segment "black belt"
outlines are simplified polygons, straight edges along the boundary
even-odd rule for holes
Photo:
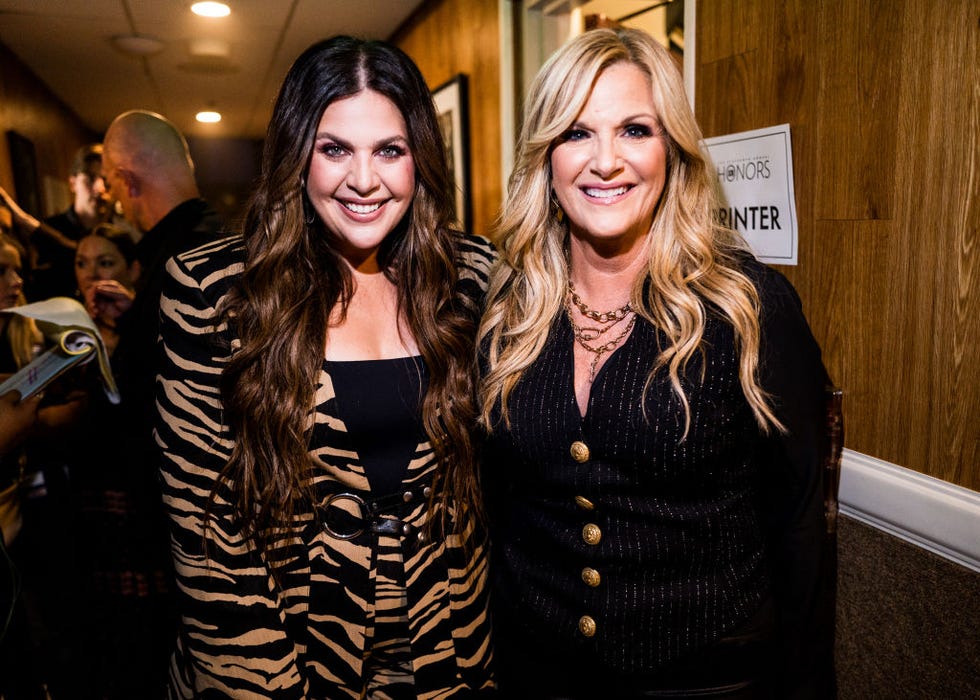
[[[431,493],[431,486],[426,484],[406,488],[400,492],[374,498],[366,498],[356,493],[346,492],[330,494],[318,509],[322,526],[328,534],[338,539],[347,540],[352,539],[367,531],[377,534],[398,535],[410,535],[417,530],[410,524],[396,518],[381,516],[397,516],[415,507],[418,502],[427,500]],[[352,503],[356,508],[356,514],[348,509]]]

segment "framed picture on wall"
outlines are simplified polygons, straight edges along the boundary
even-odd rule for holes
[[[467,77],[463,74],[459,74],[433,91],[433,98],[455,192],[455,225],[464,231],[469,232],[471,225],[469,162],[469,139]]]
[[[36,217],[44,216],[41,210],[40,193],[36,165],[35,147],[32,141],[26,137],[12,130],[8,130],[6,134],[14,180],[14,197],[18,204],[27,212]]]

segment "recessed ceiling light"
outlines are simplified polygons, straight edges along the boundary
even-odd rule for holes
[[[195,117],[198,122],[205,123],[215,123],[220,121],[222,117],[220,113],[216,111],[202,111],[197,113]]]
[[[192,12],[200,16],[209,17],[224,17],[229,15],[231,10],[227,4],[220,2],[207,1],[194,3],[191,7]]]

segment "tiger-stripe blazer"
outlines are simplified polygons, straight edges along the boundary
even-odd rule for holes
[[[490,630],[487,608],[486,554],[471,522],[459,534],[425,540],[415,535],[428,516],[423,498],[400,519],[414,527],[411,535],[362,534],[347,541],[330,536],[312,512],[298,516],[291,531],[301,544],[282,542],[270,549],[287,563],[276,586],[265,559],[244,536],[227,490],[221,488],[209,506],[210,493],[233,447],[219,392],[220,374],[237,342],[227,325],[221,325],[217,309],[244,267],[243,240],[237,236],[196,248],[171,260],[161,305],[162,369],[157,381],[157,442],[162,452],[162,481],[180,598],[181,623],[170,673],[170,697],[299,698],[359,698],[364,691],[364,652],[384,614],[384,602],[375,600],[381,562],[398,562],[407,602],[415,691],[418,698],[442,698],[492,686]],[[324,367],[316,380],[314,427],[310,453],[315,463],[314,489],[318,499],[344,491],[371,498],[367,477],[337,411],[331,378]],[[458,292],[479,308],[495,253],[487,239],[465,235],[460,241]],[[418,444],[402,484],[407,488],[423,482],[437,466],[429,442]]]

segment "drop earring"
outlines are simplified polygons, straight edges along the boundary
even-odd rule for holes
[[[316,219],[316,212],[306,193],[305,182],[303,178],[301,178],[301,190],[300,190],[304,215],[304,220],[307,225],[312,225]]]
[[[552,210],[556,220],[560,224],[564,224],[565,215],[563,210],[557,200],[555,196],[553,190],[552,192],[550,202]]]

